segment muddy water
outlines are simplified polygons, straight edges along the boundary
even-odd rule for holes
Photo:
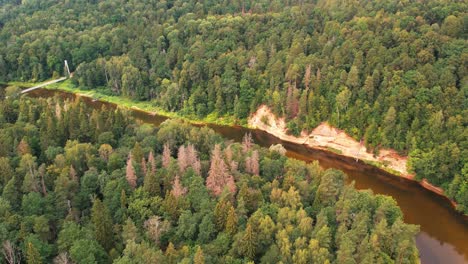
[[[371,189],[375,193],[392,196],[398,203],[404,214],[405,222],[420,225],[421,231],[416,238],[417,245],[419,250],[422,263],[445,263],[468,263],[468,220],[456,212],[451,206],[448,200],[425,189],[413,182],[392,175],[386,172],[361,162],[357,162],[351,158],[344,157],[324,151],[311,149],[304,146],[282,141],[262,131],[236,127],[208,125],[218,133],[229,139],[240,141],[245,133],[251,132],[255,143],[265,147],[280,143],[287,149],[287,156],[308,162],[317,160],[323,168],[335,168],[344,171],[349,177],[349,182],[354,181],[357,189]],[[137,110],[131,110],[132,114],[139,121],[158,125],[168,118],[153,115]],[[35,97],[50,97],[57,94],[62,97],[72,99],[76,97],[75,95],[58,91],[36,90],[28,95]],[[117,106],[111,104],[93,100],[89,98],[83,98],[83,101],[91,107],[99,109],[104,105],[112,108]]]

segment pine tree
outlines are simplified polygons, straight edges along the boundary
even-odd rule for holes
[[[225,231],[232,236],[234,236],[235,235],[237,231],[237,227],[238,221],[237,215],[233,206],[232,205],[229,209],[228,215],[227,215],[225,227]]]
[[[253,151],[251,156],[246,158],[246,171],[254,175],[259,175],[260,172],[259,167],[259,158],[258,151]]]
[[[27,264],[42,264],[41,255],[31,242],[30,242],[27,244],[26,257]]]
[[[94,226],[94,230],[96,239],[103,247],[105,249],[108,251],[112,248],[113,244],[113,226],[112,219],[108,210],[106,206],[102,203],[100,199],[95,199],[93,205],[91,212],[91,216],[92,222]]]
[[[253,260],[256,254],[257,246],[258,243],[256,235],[250,223],[248,223],[246,229],[242,238],[242,243],[240,247],[241,255],[246,257]]]
[[[355,243],[354,245],[345,233],[344,237],[341,242],[337,252],[337,262],[340,263],[348,264],[352,264],[356,263],[356,262],[353,256],[356,247]]]
[[[242,145],[242,149],[244,153],[247,153],[251,148],[253,144],[252,136],[251,133],[246,133],[243,138]]]
[[[189,162],[187,155],[185,146],[183,145],[182,144],[179,148],[178,153],[178,157],[177,161],[178,161],[179,170],[181,173],[185,172],[186,168],[190,165]]]
[[[169,242],[169,244],[167,248],[166,249],[165,253],[166,259],[168,264],[176,263],[177,252],[172,242]]]
[[[143,151],[139,142],[136,142],[133,149],[131,153],[133,158],[136,162],[138,162],[142,160],[144,156],[143,153]]]
[[[295,118],[297,115],[299,111],[299,110],[298,89],[295,87],[295,83],[294,85],[289,84],[287,92],[286,105],[288,116],[291,118]]]
[[[220,150],[220,145],[216,145],[212,153],[211,163],[210,167],[209,174],[206,181],[207,188],[216,196],[220,195],[226,186],[231,193],[235,193],[236,187],[233,176],[228,173],[227,167],[222,157],[221,148]]]
[[[226,228],[225,227],[227,220],[230,206],[231,208],[231,203],[228,201],[223,197],[216,205],[214,211],[214,215],[216,226],[219,231],[221,231]]]
[[[183,187],[180,181],[180,177],[177,175],[174,180],[173,185],[172,191],[171,191],[174,196],[174,197],[178,198],[181,196],[185,195],[186,191],[187,193],[187,188]]]
[[[374,85],[374,81],[372,76],[367,76],[367,77],[364,84],[364,91],[366,92],[367,100],[370,102],[372,102],[374,97],[374,89],[375,89]]]
[[[165,198],[163,202],[163,207],[173,221],[176,221],[178,218],[179,214],[179,210],[178,206],[177,199],[170,191],[166,192]]]
[[[288,235],[286,230],[282,228],[276,235],[276,244],[277,244],[280,251],[281,257],[283,263],[288,263],[292,262],[291,259],[292,258],[291,253],[292,246]]]
[[[197,248],[196,252],[194,256],[194,264],[203,264],[205,263],[205,259],[204,256],[203,251],[200,246],[197,246]]]
[[[143,189],[152,195],[160,195],[161,193],[160,182],[157,176],[157,174],[152,172],[152,170],[148,170],[144,178]]]
[[[304,76],[304,85],[307,91],[309,89],[311,74],[311,65],[309,64],[306,68],[306,70]]]
[[[353,65],[351,68],[349,74],[348,72],[348,77],[346,83],[347,86],[354,90],[359,87],[360,82],[359,79],[359,69],[355,66]]]
[[[142,157],[141,164],[141,170],[143,177],[147,174],[147,165],[146,161],[144,157]]]
[[[126,209],[127,207],[127,196],[125,190],[126,189],[122,189],[121,191],[120,200],[120,204],[122,209]]]
[[[37,168],[36,157],[35,157],[30,154],[26,154],[22,156],[18,170],[18,172],[23,173],[24,173],[24,177],[22,187],[22,191],[25,192],[29,192],[33,191],[38,192],[39,190],[38,173]]]
[[[138,229],[135,225],[131,218],[127,218],[127,219],[122,227],[122,239],[124,243],[125,244],[126,244],[130,241],[134,241],[137,242],[138,240]]]
[[[153,151],[150,151],[149,155],[148,156],[148,161],[152,175],[153,174],[157,173],[156,172],[156,164],[154,156]]]
[[[162,165],[164,168],[168,168],[169,164],[170,166],[171,157],[171,153],[168,143],[164,144],[163,150]]]
[[[129,185],[134,189],[136,188],[137,184],[137,179],[135,171],[133,165],[133,159],[132,154],[129,154],[127,161],[126,170],[126,178]]]
[[[192,167],[195,172],[200,175],[201,173],[201,163],[198,157],[198,154],[195,148],[192,144],[189,144],[186,148],[186,153],[187,159],[188,164]]]
[[[0,184],[3,186],[13,177],[14,173],[9,160],[7,157],[0,157]]]

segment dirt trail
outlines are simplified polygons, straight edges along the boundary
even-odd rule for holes
[[[287,130],[284,118],[277,118],[267,106],[263,105],[249,118],[248,122],[249,126],[265,131],[283,140],[299,144],[303,144],[308,146],[314,148],[337,152],[341,155],[350,157],[366,161],[376,162],[391,170],[398,172],[402,177],[413,180],[415,176],[407,172],[407,157],[400,156],[394,150],[388,149],[384,149],[380,150],[379,155],[375,156],[367,150],[365,146],[344,132],[332,126],[325,122],[321,124],[317,127],[309,134],[302,132],[300,137],[296,137],[291,135],[287,135]]]

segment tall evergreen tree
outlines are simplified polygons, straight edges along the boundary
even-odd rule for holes
[[[100,199],[94,199],[93,206],[91,212],[91,217],[94,228],[94,232],[96,239],[103,248],[108,251],[112,248],[114,243],[113,234],[113,224],[112,219],[106,205],[102,203]]]

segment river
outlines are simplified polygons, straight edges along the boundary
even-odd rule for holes
[[[324,151],[312,149],[304,146],[283,141],[263,131],[236,127],[213,125],[207,125],[225,138],[240,142],[245,133],[250,132],[256,144],[267,147],[273,144],[281,144],[287,149],[287,156],[308,162],[317,160],[323,168],[335,168],[344,171],[348,176],[348,182],[354,181],[356,189],[370,189],[375,193],[392,196],[397,202],[404,214],[404,220],[408,223],[420,225],[421,231],[416,238],[422,264],[455,263],[468,263],[468,219],[455,211],[447,199],[423,188],[416,183],[390,174],[382,170],[347,157]],[[141,122],[159,125],[168,118],[161,116],[153,115],[143,111],[132,109],[131,114]],[[72,99],[76,98],[74,94],[58,91],[39,89],[27,94],[32,97],[50,97],[58,95],[64,98]],[[104,105],[115,109],[115,105],[82,97],[83,101],[91,107],[99,109]]]

